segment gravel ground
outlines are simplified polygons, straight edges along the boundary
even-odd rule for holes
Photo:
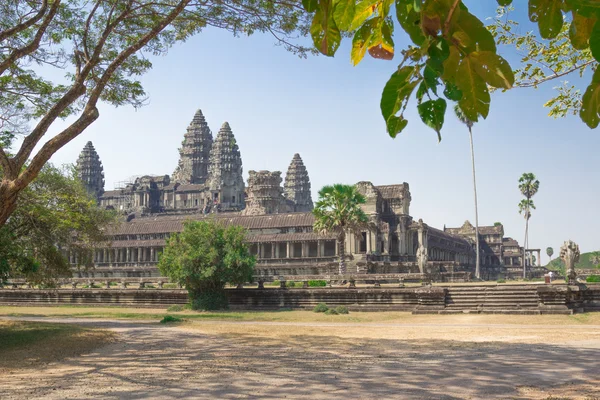
[[[73,323],[112,330],[118,334],[118,341],[79,357],[69,358],[33,369],[15,369],[3,372],[0,382],[0,399],[72,399],[97,398],[117,399],[242,398],[296,398],[329,399],[334,397],[357,399],[552,399],[560,398],[600,399],[600,335],[598,326],[577,327],[559,326],[456,324],[345,324],[242,322],[205,321],[178,326],[166,326],[142,321],[57,318],[17,318],[23,320]],[[564,332],[570,332],[573,340],[562,340]]]

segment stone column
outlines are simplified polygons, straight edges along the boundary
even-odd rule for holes
[[[286,255],[287,257],[285,258],[290,258],[292,257],[292,253],[291,250],[293,247],[292,242],[289,242],[289,240],[286,244],[286,251],[287,251]]]
[[[277,242],[276,242],[272,245],[275,246],[275,250],[274,255],[275,253],[275,258],[279,259],[280,257],[280,244]]]
[[[301,257],[303,258],[307,257],[306,244],[307,243],[303,241],[302,243],[301,241]]]
[[[150,260],[154,262],[155,260],[156,262],[155,257],[155,252],[154,247],[151,247],[150,250]]]
[[[140,247],[138,249],[137,259],[138,263],[142,262],[144,261],[144,257],[143,254],[144,248]]]
[[[323,257],[324,253],[323,244],[325,243],[321,240],[318,240],[317,243],[317,257]]]
[[[258,244],[259,250],[259,257],[260,259],[264,258],[264,245],[263,247],[262,243],[260,243]]]
[[[271,245],[271,252],[270,257],[271,259],[275,258],[275,243],[272,242]]]
[[[128,247],[126,250],[126,262],[131,262],[131,248]]]

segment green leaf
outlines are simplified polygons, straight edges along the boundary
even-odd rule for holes
[[[395,114],[399,111],[402,101],[411,94],[416,82],[407,94],[406,93],[411,84],[410,79],[414,72],[415,67],[409,66],[405,66],[393,73],[383,89],[380,106],[384,119],[387,121],[389,117]]]
[[[322,54],[329,56],[333,56],[339,47],[341,40],[341,34],[335,23],[333,16],[331,0],[321,0],[319,8],[315,14],[310,30],[311,35],[315,46]]]
[[[397,19],[403,29],[409,36],[415,45],[421,46],[425,40],[425,36],[421,28],[421,17],[420,12],[421,4],[420,0],[396,0],[396,11]]]
[[[379,17],[371,20],[369,22],[373,21],[373,27],[368,46],[368,50],[370,55],[375,58],[389,60],[393,59],[394,53],[394,45],[392,37],[393,33],[393,23],[390,18],[383,19]]]
[[[425,81],[422,81],[419,85],[417,89],[416,96],[417,100],[421,103],[422,99],[427,91],[427,85]]]
[[[458,88],[462,93],[462,97],[458,104],[470,121],[477,122],[480,115],[485,119],[489,113],[490,97],[486,83],[477,72],[473,64],[473,60],[469,57],[465,57],[461,62],[458,68],[456,80],[456,84]]]
[[[509,6],[512,2],[512,0],[497,0],[498,5],[502,7],[504,7]]]
[[[368,18],[372,16],[375,10],[375,7],[379,0],[362,0],[355,5],[355,11],[353,20],[350,27],[349,31],[354,31],[358,29]]]
[[[573,12],[573,19],[569,31],[569,35],[571,43],[575,49],[581,50],[586,49],[589,45],[589,40],[596,22],[596,18],[587,18]]]
[[[562,12],[563,0],[529,0],[529,17],[530,21],[538,23],[541,38],[551,39],[556,37],[562,29],[563,23],[563,17]]]
[[[347,31],[350,27],[353,21],[355,12],[355,0],[337,0],[334,6],[334,20],[338,28],[343,31]]]
[[[449,50],[449,55],[446,59],[443,64],[443,70],[442,79],[447,82],[455,82],[456,80],[457,70],[461,60],[460,52],[455,46],[451,46]]]
[[[393,115],[386,121],[387,130],[390,137],[394,138],[407,126],[408,122],[403,116],[397,117]]]
[[[356,66],[363,59],[368,47],[373,31],[373,24],[371,19],[361,27],[355,34],[352,41],[351,60],[353,65]]]
[[[600,23],[596,22],[592,30],[589,40],[589,44],[591,52],[593,56],[596,60],[600,60]]]
[[[443,37],[438,37],[430,43],[428,50],[429,59],[428,60],[428,64],[437,72],[441,75],[443,72],[443,64],[445,60],[449,57],[450,53],[448,43]]]
[[[437,95],[437,86],[439,83],[438,79],[439,73],[435,70],[427,63],[427,65],[425,66],[423,74],[424,82],[426,84],[427,88],[431,89],[434,94]]]
[[[302,4],[305,10],[310,13],[314,12],[317,8],[318,4],[318,0],[302,0]]]
[[[438,141],[441,141],[441,136],[440,132],[444,122],[444,117],[447,105],[446,100],[439,98],[435,100],[431,100],[424,102],[417,107],[420,116],[422,120],[425,124],[433,129],[437,132],[438,136]]]
[[[510,89],[514,83],[514,74],[508,62],[500,56],[493,52],[485,51],[481,52],[473,52],[468,56],[473,62],[472,64],[477,73],[491,86],[498,88]]]
[[[461,9],[460,15],[455,23],[451,25],[451,30],[453,42],[461,48],[466,54],[476,51],[496,51],[496,44],[493,36],[479,19],[465,9]]]
[[[582,98],[582,103],[580,111],[580,117],[590,128],[594,129],[599,125],[600,121],[600,69],[596,69],[593,75],[591,84],[587,88]]]
[[[457,86],[452,83],[446,83],[446,85],[443,93],[448,99],[453,101],[457,101],[461,100],[462,96],[462,92]]]

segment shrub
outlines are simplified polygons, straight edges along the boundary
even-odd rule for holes
[[[308,282],[308,286],[311,287],[323,287],[327,286],[327,282],[324,280],[309,280]]]
[[[586,282],[591,283],[600,283],[600,275],[591,275],[586,278]]]
[[[280,281],[278,280],[274,280],[274,281],[269,284],[269,285],[274,286],[280,286]]]
[[[286,286],[292,288],[296,286],[296,283],[293,281],[287,281],[286,284]]]
[[[181,305],[172,305],[167,308],[168,313],[169,312],[179,312],[184,310],[184,307]]]
[[[177,289],[178,287],[179,286],[175,283],[164,283],[163,286],[164,289]]]
[[[506,283],[506,280],[504,279],[499,279],[498,278],[497,283]]]
[[[347,307],[345,306],[339,306],[335,308],[336,313],[339,314],[349,314],[349,311]]]
[[[327,315],[338,315],[338,312],[334,309],[329,309],[324,313]]]
[[[330,309],[329,308],[325,303],[319,303],[314,307],[313,311],[317,313],[321,313],[326,312]]]
[[[179,317],[175,317],[170,315],[165,315],[167,316],[164,316],[160,323],[164,324],[169,323],[183,322],[184,321],[183,319]]]
[[[226,293],[221,291],[198,291],[190,295],[191,299],[191,308],[194,310],[204,310],[206,311],[222,309],[228,309],[228,301]]]

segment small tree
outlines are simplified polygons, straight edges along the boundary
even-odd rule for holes
[[[525,257],[526,251],[529,245],[528,234],[529,220],[531,216],[531,210],[536,208],[531,198],[536,194],[539,189],[540,182],[538,181],[533,173],[524,173],[519,180],[519,189],[521,193],[525,198],[518,205],[520,214],[523,214],[526,221],[526,225],[524,242],[523,253],[523,278],[526,278],[526,261]]]
[[[335,184],[331,186],[324,186],[319,192],[319,199],[316,203],[313,213],[315,217],[314,230],[321,234],[335,234],[337,238],[339,257],[339,273],[342,274],[346,273],[345,259],[345,239],[347,233],[358,233],[368,228],[368,218],[360,206],[366,202],[365,197],[357,191],[356,186],[352,185]]]
[[[228,304],[224,288],[226,284],[240,284],[251,281],[256,260],[254,256],[250,255],[245,239],[246,231],[242,227],[236,226],[225,227],[219,223],[203,221],[186,221],[182,232],[174,234],[168,239],[166,247],[159,261],[158,267],[162,274],[168,277],[174,282],[184,285],[188,291],[192,307],[196,309],[210,310],[214,309],[227,308]]]
[[[550,260],[549,259],[549,263],[552,259],[552,256],[554,252],[552,247],[547,247],[546,252]]]

